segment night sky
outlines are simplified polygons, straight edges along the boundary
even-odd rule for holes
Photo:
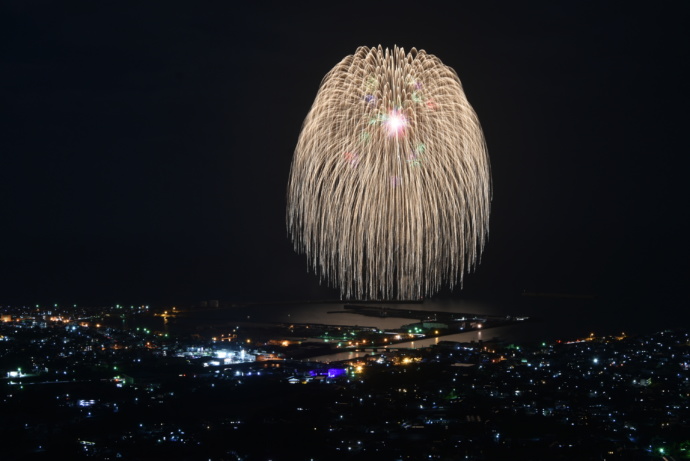
[[[520,295],[521,291],[597,295],[627,303],[660,298],[666,303],[687,303],[687,144],[680,134],[686,131],[686,73],[680,71],[689,55],[687,18],[679,10],[650,3],[645,9],[626,2],[583,1],[515,2],[422,2],[314,3],[310,8],[295,2],[144,2],[112,1],[56,2],[23,0],[3,2],[0,8],[0,135],[0,303],[188,303],[206,299],[279,301],[337,298],[337,291],[320,286],[316,276],[307,272],[306,258],[294,252],[285,227],[285,196],[290,163],[302,123],[314,99],[321,79],[336,63],[362,45],[425,49],[456,70],[485,130],[494,184],[489,240],[480,267],[465,279],[464,291],[444,292],[440,296]]]

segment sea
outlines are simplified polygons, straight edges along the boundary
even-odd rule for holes
[[[395,304],[357,303],[361,305],[429,311],[453,312],[481,316],[499,316],[528,317],[523,321],[509,325],[444,336],[438,338],[417,340],[401,347],[424,347],[440,340],[464,342],[498,340],[517,343],[567,341],[585,337],[591,335],[646,334],[667,329],[690,328],[689,310],[662,303],[655,305],[614,298],[605,298],[551,294],[528,294],[510,298],[490,299],[431,299],[413,303]],[[206,328],[221,328],[240,323],[314,323],[330,325],[347,325],[375,327],[379,329],[395,329],[418,320],[407,318],[365,316],[343,308],[348,302],[337,301],[333,302],[295,302],[249,303],[225,308],[192,310],[179,317],[165,321],[159,317],[130,320],[128,325],[121,326],[130,328],[140,324],[149,328],[176,333],[202,331]]]

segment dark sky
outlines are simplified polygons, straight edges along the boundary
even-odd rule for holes
[[[3,2],[0,10],[0,104],[2,116],[0,147],[0,303],[179,303],[203,300],[281,300],[335,298],[338,292],[322,287],[307,269],[306,257],[294,253],[285,227],[285,196],[289,167],[300,128],[325,73],[360,45],[425,49],[456,70],[484,128],[491,160],[494,186],[490,237],[481,265],[452,296],[506,294],[530,291],[621,296],[628,300],[664,294],[671,301],[687,300],[686,179],[688,147],[680,132],[686,132],[686,73],[680,71],[689,54],[687,20],[680,11],[650,3],[646,8],[622,1],[472,2],[344,2],[301,5],[297,2],[148,2],[110,1],[56,2],[23,0]]]

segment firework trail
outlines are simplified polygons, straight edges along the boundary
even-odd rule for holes
[[[361,47],[334,67],[324,78],[313,105],[304,122],[294,155],[288,184],[287,226],[297,251],[305,254],[313,270],[330,285],[339,287],[342,297],[361,299],[415,299],[435,293],[444,285],[453,286],[475,267],[488,236],[491,193],[490,165],[484,138],[477,116],[467,101],[457,74],[434,56],[413,48],[407,55],[402,48],[385,49]]]

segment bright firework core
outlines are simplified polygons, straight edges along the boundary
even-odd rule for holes
[[[310,268],[330,285],[339,288],[343,298],[409,300],[432,295],[444,285],[452,287],[476,266],[487,238],[491,197],[491,181],[488,155],[478,118],[466,98],[456,73],[434,56],[412,48],[408,54],[401,48],[386,49],[361,47],[334,67],[324,78],[312,107],[304,122],[293,158],[288,187],[287,223],[296,251],[306,254]]]
[[[404,134],[404,130],[408,123],[406,118],[398,109],[393,109],[388,115],[386,119],[385,125],[389,136],[393,136],[396,137]]]

